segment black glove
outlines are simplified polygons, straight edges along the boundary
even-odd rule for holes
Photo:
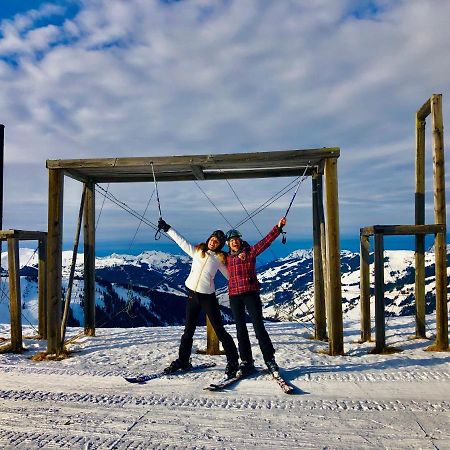
[[[158,229],[160,229],[166,232],[172,227],[168,224],[160,217],[158,221]]]

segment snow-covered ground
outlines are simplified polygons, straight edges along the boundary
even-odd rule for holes
[[[295,395],[284,395],[275,382],[263,374],[241,382],[227,392],[206,392],[202,387],[221,377],[225,364],[225,356],[193,355],[193,362],[214,361],[217,367],[203,371],[153,380],[144,385],[129,385],[121,376],[158,371],[176,357],[182,327],[119,329],[98,329],[96,338],[81,337],[73,346],[71,358],[61,361],[32,362],[29,358],[47,344],[31,339],[24,340],[29,351],[21,355],[0,354],[0,448],[140,449],[167,448],[306,449],[450,449],[450,353],[433,353],[424,351],[431,341],[407,339],[414,333],[413,317],[389,318],[387,325],[387,343],[405,351],[389,355],[367,354],[373,343],[359,344],[359,321],[345,322],[345,356],[332,357],[319,352],[328,345],[309,339],[310,330],[300,323],[268,323],[267,327],[277,350],[277,359],[287,379],[299,389]],[[206,345],[205,328],[198,328],[193,346],[203,349]],[[255,337],[251,334],[257,366],[263,365]],[[435,321],[432,315],[427,318],[427,331],[432,335]],[[9,337],[9,325],[0,325],[0,336]],[[32,335],[35,331],[27,327],[24,335]],[[69,335],[78,333],[79,329],[70,329]],[[229,326],[230,331],[235,338],[234,326]]]

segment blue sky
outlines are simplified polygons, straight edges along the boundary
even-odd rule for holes
[[[412,223],[414,219],[414,113],[432,93],[443,93],[444,127],[449,128],[450,30],[445,19],[450,16],[450,3],[437,0],[333,0],[235,1],[82,0],[64,1],[0,0],[0,122],[6,124],[4,228],[47,229],[47,177],[45,159],[54,159],[222,153],[340,146],[341,152],[338,169],[342,247],[355,249],[360,227],[380,223]],[[230,227],[193,183],[162,183],[159,189],[165,219],[193,241],[202,240],[213,229]],[[154,242],[153,231],[143,224],[133,240],[139,222],[110,202],[96,199],[100,213],[97,238],[99,252],[167,248],[167,241]],[[311,183],[304,181],[288,218],[289,248],[309,245],[311,237]],[[248,210],[255,209],[291,179],[238,181],[231,183]],[[205,182],[201,185],[231,223],[238,223],[246,214],[227,185],[221,182]],[[82,186],[68,179],[65,186],[64,242],[71,249]],[[110,185],[109,191],[136,210],[143,212],[152,193],[153,185]],[[290,199],[288,194],[256,217],[261,232],[267,232],[287,208]],[[432,175],[429,163],[427,178],[427,221],[433,221]],[[241,230],[250,241],[258,239],[259,234],[249,221]],[[148,220],[157,221],[157,205],[153,200],[147,211]],[[431,134],[427,135],[428,163],[431,159]],[[411,245],[395,241],[391,247]],[[447,187],[450,171],[447,157]]]

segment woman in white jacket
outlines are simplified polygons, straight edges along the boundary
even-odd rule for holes
[[[239,366],[237,348],[231,336],[225,329],[222,322],[219,305],[215,292],[214,278],[219,269],[228,280],[228,275],[226,267],[226,254],[221,251],[225,243],[225,235],[222,230],[215,230],[206,241],[195,246],[190,243],[161,218],[158,223],[159,228],[168,234],[180,247],[186,253],[193,259],[190,273],[185,282],[188,292],[188,300],[186,310],[186,322],[184,332],[181,339],[178,358],[171,363],[164,371],[169,374],[179,370],[187,370],[191,367],[190,360],[194,334],[200,312],[203,308],[223,347],[227,358],[226,375],[231,378],[235,376]]]

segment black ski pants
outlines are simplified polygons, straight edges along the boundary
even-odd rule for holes
[[[202,309],[204,310],[220,342],[221,342],[227,357],[227,361],[238,365],[238,354],[236,346],[232,337],[225,329],[222,321],[219,304],[215,293],[209,294],[204,294],[188,290],[188,300],[186,308],[186,322],[179,349],[179,358],[183,363],[187,363],[190,357],[192,350],[193,338],[199,316]]]
[[[275,351],[268,333],[264,324],[262,310],[262,303],[258,292],[253,291],[237,295],[230,296],[230,305],[236,324],[239,353],[242,361],[249,362],[253,362],[252,350],[247,327],[245,310],[247,310],[252,322],[253,326],[263,357],[266,362],[273,359]]]

